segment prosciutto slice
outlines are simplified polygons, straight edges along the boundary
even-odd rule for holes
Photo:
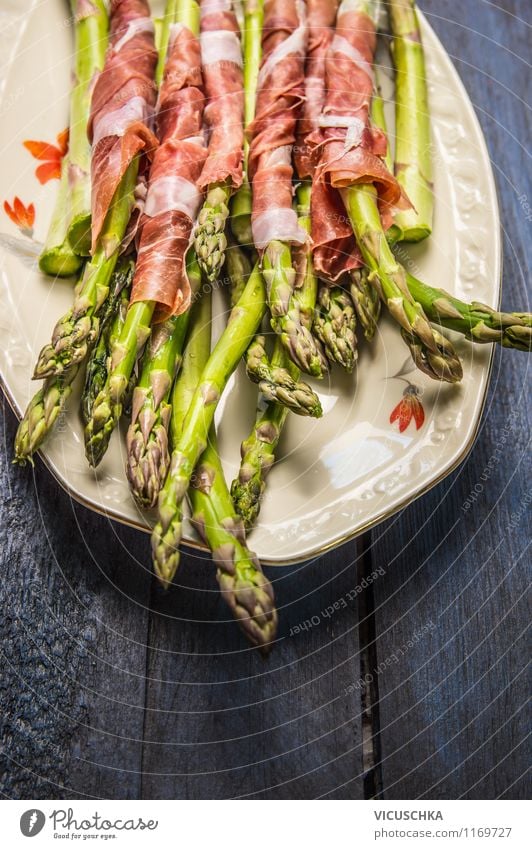
[[[396,179],[387,169],[382,159],[386,152],[386,139],[381,130],[372,127],[369,116],[373,85],[372,65],[376,46],[376,34],[374,24],[368,16],[354,8],[350,0],[344,0],[339,8],[335,32],[326,51],[324,68],[326,94],[317,128],[306,137],[308,160],[315,165],[311,205],[313,253],[314,266],[318,274],[331,282],[336,281],[342,273],[360,265],[361,259],[345,210],[337,192],[338,188],[358,183],[373,183],[377,190],[380,210],[384,226],[390,226],[393,210],[409,205]]]
[[[158,141],[150,129],[156,96],[156,90],[153,77],[158,55],[154,46],[154,30],[148,3],[143,0],[112,0],[110,10],[111,21],[110,44],[103,69],[96,81],[92,97],[88,133],[92,146],[91,170],[92,190],[92,250],[94,250],[116,190],[124,174],[136,155],[144,151],[151,157]]]
[[[199,41],[188,28],[176,23],[171,29],[167,59],[157,107],[156,126],[160,144],[155,153],[150,171],[148,191],[139,225],[138,253],[130,303],[138,301],[156,301],[154,321],[159,322],[186,311],[190,305],[191,291],[186,271],[185,257],[190,241],[192,228],[203,197],[198,183],[207,153],[202,130],[204,99]]]
[[[312,149],[307,142],[307,138],[318,128],[320,118],[325,102],[326,91],[325,86],[325,61],[328,49],[333,39],[338,0],[307,0],[307,14],[308,42],[305,70],[305,99],[299,121],[297,143],[293,153],[298,175],[302,179],[311,178],[314,171],[312,160]]]
[[[241,185],[243,176],[242,166],[244,133],[243,128],[244,98],[242,52],[239,27],[230,0],[204,0],[201,4],[201,33],[200,38],[204,86],[207,103],[204,114],[204,120],[209,133],[208,155],[198,184],[205,189],[210,185],[219,182],[229,181],[235,190]]]
[[[307,0],[308,47],[305,74],[305,100],[299,125],[297,142],[293,153],[297,171],[301,179],[313,178],[314,172],[312,134],[318,132],[326,97],[325,71],[327,54],[334,37],[334,28],[338,6],[337,0]],[[313,254],[314,267],[317,273],[331,282],[336,281],[345,271],[359,266],[362,260],[338,192],[323,180],[315,179],[311,199]]]
[[[293,187],[292,149],[296,138],[296,125],[300,109],[304,99],[304,61],[307,38],[307,30],[304,18],[304,6],[296,0],[268,0],[265,4],[262,47],[263,55],[258,81],[258,93],[255,119],[247,129],[250,140],[248,168],[253,191],[252,228],[255,247],[262,251],[273,238],[293,244],[303,244],[308,236],[298,225],[297,216],[292,207]]]

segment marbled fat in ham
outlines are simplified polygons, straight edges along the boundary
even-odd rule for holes
[[[188,28],[176,23],[171,29],[168,54],[157,107],[156,124],[160,145],[155,153],[150,171],[148,190],[143,213],[139,225],[138,255],[132,289],[131,301],[156,301],[154,321],[162,321],[187,310],[190,304],[191,292],[185,265],[185,259],[191,236],[192,228],[203,197],[198,183],[207,153],[202,130],[204,99],[199,41]]]
[[[204,0],[201,4],[201,33],[200,38],[204,86],[207,103],[204,114],[205,123],[209,133],[208,154],[200,179],[200,186],[206,189],[210,185],[219,182],[229,181],[235,190],[242,184],[244,90],[243,85],[243,61],[238,22],[229,0]]]
[[[110,11],[111,21],[110,44],[103,69],[95,83],[91,105],[91,113],[88,128],[89,139],[93,145],[91,165],[92,191],[92,249],[94,250],[116,190],[122,178],[135,156],[144,151],[151,157],[157,145],[157,140],[150,128],[157,91],[153,79],[157,56],[154,44],[154,30],[148,3],[143,0],[112,0]]]
[[[308,235],[298,226],[296,214],[292,206],[293,195],[292,178],[292,149],[295,141],[298,115],[304,99],[304,61],[307,39],[307,30],[304,18],[304,5],[296,0],[267,0],[265,7],[262,45],[263,57],[259,74],[256,117],[247,130],[250,140],[250,147],[248,167],[253,190],[252,228],[254,243],[258,250],[263,250],[272,238],[295,244],[304,243]]]

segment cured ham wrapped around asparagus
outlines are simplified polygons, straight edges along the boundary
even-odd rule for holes
[[[109,444],[110,437],[121,415],[123,402],[136,360],[151,333],[153,324],[181,314],[187,316],[191,298],[191,287],[185,265],[185,256],[189,245],[192,228],[202,197],[196,183],[204,163],[206,154],[202,126],[204,102],[199,44],[195,30],[197,17],[195,4],[191,3],[180,8],[183,17],[170,27],[166,65],[160,89],[156,123],[160,144],[153,159],[144,209],[139,221],[137,261],[129,306],[123,328],[114,348],[111,367],[106,383],[96,399],[92,416],[85,428],[85,449],[88,460],[94,467],[100,462]]]
[[[278,334],[292,361],[302,370],[320,378],[326,368],[325,359],[310,331],[302,319],[301,310],[294,293],[296,276],[291,249],[308,243],[308,231],[300,225],[293,203],[293,175],[292,156],[297,130],[297,123],[305,97],[304,66],[307,43],[306,6],[297,0],[268,0],[265,5],[262,44],[263,55],[258,78],[258,91],[255,117],[248,129],[250,141],[248,172],[253,191],[251,226],[254,244],[261,255],[273,330]]]
[[[109,47],[104,67],[96,82],[92,98],[88,132],[92,147],[91,171],[92,187],[91,205],[92,209],[92,250],[94,251],[115,193],[128,167],[139,153],[146,152],[150,158],[158,144],[151,127],[156,97],[156,89],[153,77],[158,56],[154,44],[154,29],[147,0],[112,0],[110,14],[111,26]]]
[[[324,180],[339,191],[364,262],[370,272],[368,280],[401,329],[402,336],[417,366],[433,378],[453,383],[462,379],[461,362],[449,340],[431,325],[420,303],[415,301],[408,288],[406,271],[390,250],[385,231],[392,224],[392,215],[396,210],[411,206],[397,180],[391,174],[384,161],[387,151],[387,140],[383,130],[372,126],[369,117],[373,87],[372,65],[376,42],[375,22],[378,16],[378,3],[374,0],[343,0],[338,13],[335,36],[327,55],[326,66],[327,98],[320,122],[323,134],[319,144],[319,161],[314,177]]]
[[[344,0],[339,8],[335,32],[326,51],[324,65],[326,94],[317,127],[307,138],[315,166],[312,196],[312,234],[314,264],[318,274],[332,282],[336,281],[342,274],[359,266],[362,262],[343,203],[336,189],[355,184],[372,184],[377,188],[379,206],[384,226],[390,226],[393,209],[410,206],[396,179],[390,172],[383,161],[387,148],[386,137],[382,131],[372,126],[369,115],[374,83],[372,66],[376,44],[376,33],[374,21],[362,11],[360,3]]]
[[[201,32],[200,39],[203,79],[207,103],[204,114],[205,124],[209,133],[208,153],[199,182],[201,188],[206,189],[213,184],[227,181],[233,189],[238,189],[242,182],[243,174],[242,168],[244,135],[243,122],[244,101],[243,78],[243,61],[238,22],[232,9],[230,0],[204,0],[201,5]]]
[[[250,145],[248,169],[253,191],[252,230],[255,247],[261,252],[274,240],[290,244],[303,244],[308,236],[298,224],[296,212],[293,208],[292,165],[292,149],[295,142],[298,114],[305,97],[304,72],[307,33],[304,4],[293,0],[268,0],[265,5],[263,36],[263,57],[258,80],[258,92],[255,118],[248,130]]]
[[[208,154],[199,184],[207,193],[199,218],[195,235],[195,250],[201,269],[212,283],[216,280],[223,265],[227,244],[225,230],[231,196],[243,183],[244,111],[243,60],[239,25],[230,0],[204,0],[201,4],[201,32],[200,37],[204,82],[207,104],[205,111],[205,124],[209,135]]]
[[[326,98],[319,121],[319,131],[313,135],[317,158],[316,176],[328,180],[336,189],[356,183],[372,183],[376,186],[382,211],[389,212],[394,206],[408,204],[402,197],[400,186],[382,161],[388,147],[385,134],[379,129],[372,126],[369,117],[373,87],[373,73],[372,66],[376,45],[376,31],[372,19],[348,0],[344,0],[339,9],[335,33],[326,55],[325,66]]]
[[[316,143],[316,135],[312,143],[313,134],[319,133],[320,119],[326,100],[326,58],[333,39],[338,4],[337,0],[311,0],[307,3],[308,47],[305,74],[305,101],[299,126],[298,138],[294,158],[299,178],[304,179],[313,178],[316,163],[313,157],[313,150]],[[312,208],[314,217],[312,225],[313,261],[316,273],[333,283],[347,271],[360,265],[360,255],[340,197],[323,179],[316,179],[312,189]]]
[[[310,207],[312,201],[319,217],[313,229],[314,240],[312,257],[310,244],[298,248],[297,266],[301,263],[303,268],[314,265],[314,272],[327,280],[317,282],[311,314],[313,334],[320,342],[328,362],[339,364],[348,371],[352,371],[357,358],[356,343],[356,320],[353,302],[348,292],[340,288],[328,288],[333,281],[360,262],[360,256],[338,192],[327,186],[323,180],[312,181],[315,169],[313,158],[312,134],[319,130],[319,122],[326,98],[325,75],[326,57],[334,36],[334,28],[338,6],[337,0],[307,0],[308,47],[305,71],[305,97],[294,154],[297,172],[303,182],[298,190],[298,211],[307,229],[310,230]],[[296,288],[301,289],[303,284],[296,281]]]
[[[328,49],[333,39],[338,0],[309,0],[306,4],[308,38],[304,90],[305,97],[298,126],[297,143],[294,149],[294,159],[298,175],[302,179],[311,178],[314,172],[314,164],[312,160],[312,148],[307,139],[319,126],[319,121],[326,97],[325,78],[325,62]]]
[[[167,61],[159,98],[156,123],[160,145],[155,153],[150,172],[149,185],[143,214],[139,225],[140,235],[137,263],[130,302],[151,301],[157,304],[154,316],[156,322],[186,311],[190,304],[191,292],[184,261],[193,225],[203,197],[198,182],[207,155],[202,128],[204,100],[199,42],[188,27],[175,23],[171,29]]]

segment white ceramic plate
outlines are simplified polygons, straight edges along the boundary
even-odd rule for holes
[[[249,540],[263,563],[279,564],[307,559],[350,538],[387,517],[438,482],[463,459],[473,443],[481,415],[490,371],[491,350],[452,336],[464,364],[464,382],[458,387],[438,384],[415,370],[396,328],[385,318],[373,346],[361,345],[357,376],[334,374],[333,380],[316,384],[324,409],[324,418],[316,421],[290,416],[278,452],[279,459],[271,473],[258,526]],[[72,283],[43,277],[36,268],[37,243],[44,239],[58,183],[53,179],[41,186],[34,173],[38,163],[23,146],[24,139],[43,140],[55,144],[56,136],[67,124],[72,33],[63,0],[24,3],[4,0],[0,9],[1,49],[6,65],[0,104],[2,138],[0,162],[1,200],[12,204],[15,196],[36,210],[33,239],[19,232],[2,209],[0,213],[0,329],[2,336],[0,368],[7,396],[19,415],[39,385],[29,379],[40,346],[48,341],[55,321],[72,303]],[[428,64],[433,131],[436,209],[434,234],[428,243],[405,249],[403,259],[413,273],[468,300],[473,298],[497,307],[500,295],[500,231],[495,187],[488,154],[471,103],[445,51],[427,23],[422,19]],[[43,450],[44,461],[62,486],[77,500],[107,516],[143,529],[149,528],[149,517],[138,510],[130,497],[124,471],[124,433],[115,433],[107,456],[95,474],[85,462],[77,392],[72,395],[66,414]],[[252,424],[256,394],[240,368],[229,384],[217,411],[222,458],[229,482],[237,473],[240,443]],[[411,383],[420,390],[425,422],[418,430],[414,418],[402,434],[389,417]],[[197,544],[191,528],[186,528],[186,542]],[[222,307],[219,293],[216,308]]]

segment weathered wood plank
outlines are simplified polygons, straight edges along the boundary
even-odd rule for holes
[[[381,767],[385,798],[525,798],[527,759],[524,707],[527,696],[525,670],[528,659],[523,636],[530,616],[526,601],[530,503],[529,405],[526,391],[529,363],[526,355],[505,351],[497,353],[483,424],[474,449],[465,464],[452,477],[374,533],[373,563],[386,565],[387,577],[375,584],[380,725]],[[527,55],[525,25],[492,4],[425,1],[423,5],[442,40],[452,54],[484,126],[501,193],[505,245],[504,304],[528,305],[525,273],[532,260],[526,218],[520,197],[532,195],[531,185],[523,168],[522,140],[530,136],[526,113],[518,100],[527,94],[521,58]],[[528,4],[506,2],[506,12],[523,16],[531,10]]]
[[[3,656],[0,688],[2,705],[0,737],[3,742],[0,787],[9,798],[59,798],[89,795],[111,798],[135,798],[139,792],[146,656],[147,610],[150,576],[131,559],[136,555],[147,561],[147,542],[142,535],[110,523],[74,504],[37,460],[34,472],[11,467],[10,458],[15,429],[14,415],[5,410],[0,539],[2,562],[0,640]],[[113,772],[98,765],[102,763],[113,765]]]
[[[144,798],[230,798],[242,796],[260,798],[361,798],[363,783],[360,719],[360,690],[349,690],[360,674],[357,634],[356,598],[348,596],[357,583],[353,544],[325,558],[298,567],[268,570],[280,605],[280,630],[277,644],[267,661],[248,648],[218,597],[212,567],[204,558],[187,556],[180,573],[182,585],[165,596],[155,591],[150,632],[150,653],[142,791]],[[331,616],[322,612],[341,599],[346,599]]]

